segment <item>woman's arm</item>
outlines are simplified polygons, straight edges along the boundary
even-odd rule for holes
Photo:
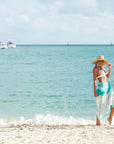
[[[97,80],[97,69],[95,67],[93,70],[93,79],[94,83],[93,81],[94,93],[94,97],[97,97],[98,96],[96,92],[96,88]]]
[[[106,76],[108,77],[106,78],[109,78],[111,74],[112,64],[108,64],[109,71],[108,72]]]

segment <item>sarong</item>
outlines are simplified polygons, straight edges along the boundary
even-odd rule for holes
[[[97,112],[96,114],[98,119],[101,120],[107,116],[108,116],[110,112],[111,106],[114,107],[114,95],[112,87],[110,83],[99,82],[98,87],[96,90],[96,91],[98,95],[98,97],[96,97],[97,107]]]

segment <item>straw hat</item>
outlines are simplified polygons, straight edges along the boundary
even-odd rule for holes
[[[96,60],[91,63],[94,64],[95,64],[99,61],[104,61],[104,65],[108,64],[109,62],[106,60],[105,60],[103,55],[99,55]]]

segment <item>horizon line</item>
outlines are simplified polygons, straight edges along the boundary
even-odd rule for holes
[[[42,46],[51,45],[49,46],[53,45],[51,46],[55,45],[59,45],[68,46],[74,46],[72,45],[77,46],[75,45],[79,46],[80,45],[80,46],[83,45],[84,46],[85,45],[89,46],[90,45],[90,46],[95,45],[102,45],[113,46],[114,44],[111,43],[111,44],[34,44],[30,43],[32,44],[25,43],[21,43],[23,44],[19,43],[15,45],[37,45]]]

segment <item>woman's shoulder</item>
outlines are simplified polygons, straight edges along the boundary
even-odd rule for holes
[[[92,72],[94,73],[98,72],[98,70],[96,66],[94,67]]]

